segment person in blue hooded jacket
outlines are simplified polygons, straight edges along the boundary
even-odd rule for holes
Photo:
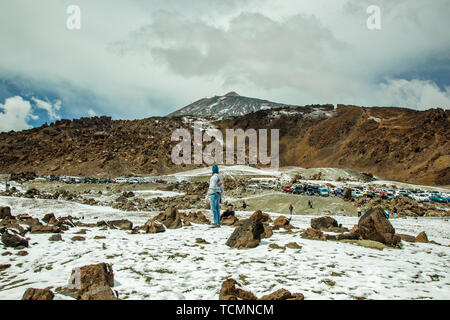
[[[224,183],[223,179],[219,174],[219,169],[217,165],[212,165],[212,175],[210,179],[209,189],[208,190],[208,194],[210,198],[210,207],[213,215],[214,221],[214,227],[220,227],[220,207],[221,199],[223,195],[224,191]]]

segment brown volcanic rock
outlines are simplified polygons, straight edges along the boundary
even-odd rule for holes
[[[417,235],[415,239],[416,242],[429,243],[428,238],[425,232],[423,231]]]
[[[2,235],[1,239],[3,243],[6,247],[19,247],[21,246],[26,247],[30,246],[28,244],[28,240],[22,238],[14,234],[11,234],[7,231],[9,230],[5,230]]]
[[[362,237],[363,239],[377,241],[387,245],[395,245],[401,241],[400,237],[395,234],[395,230],[391,224],[387,218],[386,220],[383,210],[379,208],[374,208],[376,209],[371,209],[365,214],[361,217],[358,223],[358,232]]]
[[[54,294],[51,290],[47,289],[40,289],[30,288],[25,291],[25,292],[22,298],[22,300],[53,300],[54,298]]]
[[[323,217],[313,218],[312,218],[310,223],[312,228],[320,230],[326,230],[330,228],[338,227],[338,224],[336,220],[335,219],[328,216]]]
[[[316,229],[310,228],[308,228],[301,233],[301,237],[305,239],[316,240],[326,241],[327,239],[326,235],[321,231]]]
[[[95,288],[111,287],[114,286],[114,275],[113,270],[111,265],[106,263],[102,263],[94,265],[88,265],[81,267],[73,268],[69,282],[68,288],[72,290],[77,290],[80,296],[91,291]]]
[[[177,210],[177,209],[173,207],[168,207],[165,212],[161,213],[153,219],[160,222],[167,228],[170,229],[174,229],[181,228],[182,226],[182,218],[180,214]]]
[[[251,218],[244,220],[242,225],[236,228],[229,238],[226,243],[229,247],[242,249],[243,248],[253,248],[259,245],[261,238],[262,234],[265,232],[263,223],[260,221],[264,220],[264,216],[261,211],[258,211],[253,214]]]

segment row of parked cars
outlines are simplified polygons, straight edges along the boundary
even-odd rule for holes
[[[43,177],[38,178],[38,180],[59,181],[65,183],[90,183],[94,184],[101,183],[150,183],[165,184],[168,182],[160,178],[138,177],[129,177],[107,178],[80,177],[61,176],[52,175]],[[183,180],[181,183],[189,183]]]
[[[398,190],[390,189],[370,189],[359,186],[350,188],[352,197],[359,198],[363,197],[372,198],[378,197],[384,199],[388,199],[388,200],[400,197],[407,197],[414,200],[422,202],[427,202],[450,203],[450,194],[448,193],[436,191],[425,191],[417,189]],[[281,190],[288,193],[297,194],[314,195],[326,197],[331,195],[336,196],[343,196],[346,188],[337,188],[330,185],[323,186],[317,185],[299,184],[301,185],[287,186],[283,186]]]

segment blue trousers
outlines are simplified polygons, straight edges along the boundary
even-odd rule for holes
[[[213,216],[214,220],[214,224],[219,226],[220,224],[220,194],[216,193],[210,195],[210,206]]]

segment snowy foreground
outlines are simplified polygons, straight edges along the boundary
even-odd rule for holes
[[[218,299],[221,283],[229,277],[236,279],[244,289],[250,290],[258,297],[272,292],[280,288],[303,293],[306,299],[450,299],[450,221],[440,218],[409,218],[392,220],[397,233],[416,235],[424,230],[430,239],[443,245],[403,242],[403,248],[378,250],[341,242],[305,240],[298,233],[288,234],[278,229],[270,239],[264,239],[257,248],[244,250],[231,249],[224,244],[233,231],[233,227],[211,228],[205,225],[195,225],[158,234],[132,234],[128,231],[87,228],[86,241],[74,243],[71,239],[80,228],[71,228],[62,235],[64,242],[49,242],[49,234],[27,234],[31,239],[27,256],[18,256],[15,249],[8,248],[10,256],[0,255],[0,264],[12,264],[10,268],[0,272],[0,299],[20,299],[28,287],[38,288],[66,286],[73,267],[103,262],[112,263],[115,277],[115,288],[122,299]],[[54,213],[57,217],[70,215],[84,218],[83,223],[126,218],[140,226],[157,213],[137,212],[124,212],[107,207],[82,205],[77,203],[61,201],[0,197],[0,206],[10,206],[14,214],[27,213],[34,217],[42,218],[46,213]],[[291,223],[296,227],[305,228],[309,226],[311,216],[294,216]],[[351,228],[357,221],[358,217],[334,216],[345,227]],[[274,249],[268,247],[272,243],[282,246],[290,242],[297,242],[303,249]],[[237,212],[238,218],[245,218],[253,212]],[[202,238],[211,244],[197,244],[195,238]],[[54,299],[72,299],[57,293]],[[99,235],[107,238],[95,240]],[[272,212],[273,220],[278,214]],[[2,246],[0,253],[7,251]]]

